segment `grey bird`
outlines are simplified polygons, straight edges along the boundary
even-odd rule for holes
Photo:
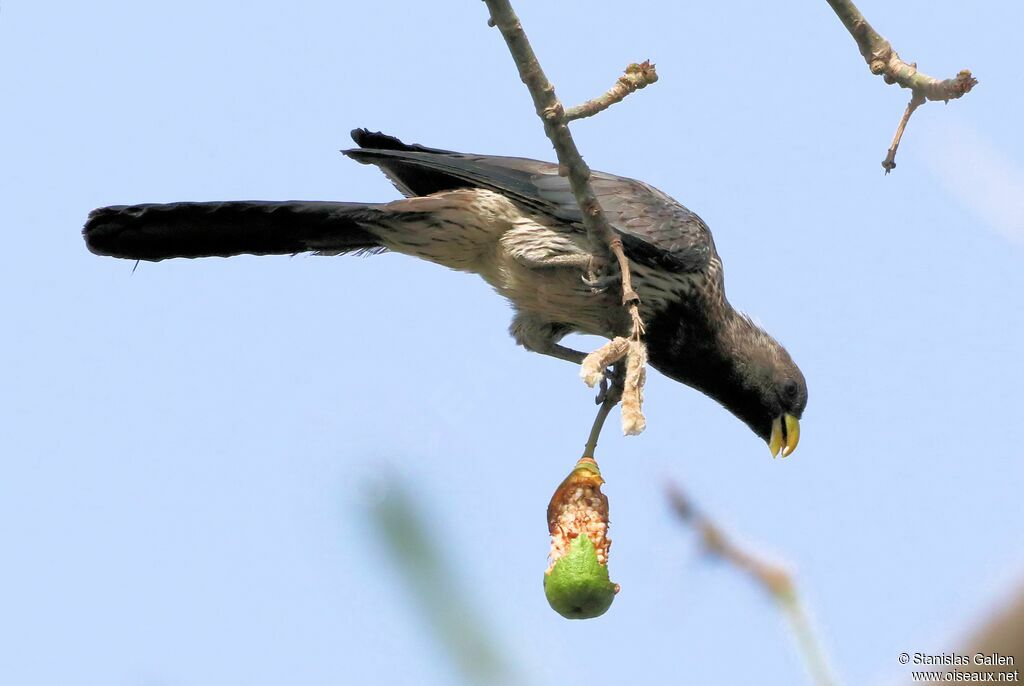
[[[555,164],[521,158],[465,154],[404,143],[393,137],[359,128],[351,133],[358,148],[342,152],[360,163],[376,165],[406,198],[387,203],[307,201],[186,202],[105,207],[92,211],[82,232],[92,253],[136,260],[313,252],[326,255],[391,251],[424,259],[457,270],[478,274],[513,305],[515,313],[509,332],[524,348],[580,364],[585,355],[559,343],[572,331],[607,337],[628,336],[632,325],[614,285],[617,269],[594,253],[569,184]],[[622,240],[640,300],[650,364],[660,372],[715,399],[767,442],[773,455],[789,455],[796,448],[807,395],[805,378],[786,350],[764,330],[730,305],[725,295],[722,264],[707,226],[699,217],[662,192],[642,182],[595,171],[590,181],[613,229]]]

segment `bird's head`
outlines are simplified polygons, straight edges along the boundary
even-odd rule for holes
[[[800,435],[800,419],[806,406],[808,394],[804,376],[783,346],[743,314],[735,313],[715,331],[695,330],[689,317],[672,328],[652,327],[648,341],[651,364],[662,373],[702,392],[720,403],[767,443],[773,456],[788,456],[796,449]]]
[[[799,421],[806,406],[808,396],[805,378],[784,347],[749,318],[740,314],[724,344],[733,362],[732,388],[725,390],[722,403],[768,444],[773,457],[781,454],[785,458],[796,449],[800,434]]]

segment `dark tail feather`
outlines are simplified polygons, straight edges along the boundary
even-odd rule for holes
[[[378,240],[357,222],[361,218],[368,218],[376,212],[373,205],[354,203],[319,202],[272,202],[240,201],[236,202],[171,203],[104,207],[91,212],[82,233],[92,253],[130,259],[154,261],[178,257],[191,258],[213,256],[226,257],[239,254],[293,254],[310,251],[337,253],[381,249]]]

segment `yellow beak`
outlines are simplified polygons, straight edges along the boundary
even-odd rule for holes
[[[772,424],[772,429],[768,445],[773,458],[779,455],[781,450],[782,457],[786,457],[794,452],[799,442],[800,430],[798,419],[787,413],[775,418]]]

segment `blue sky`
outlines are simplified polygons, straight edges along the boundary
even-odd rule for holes
[[[598,453],[612,507],[612,576],[624,589],[606,617],[570,623],[549,611],[540,588],[547,546],[544,512],[549,495],[577,457],[593,416],[592,395],[569,364],[523,353],[505,333],[511,310],[479,280],[406,258],[248,257],[133,265],[88,254],[78,234],[88,210],[106,204],[215,199],[389,200],[397,195],[382,176],[339,155],[353,126],[381,129],[412,142],[467,151],[551,158],[552,153],[499,35],[486,27],[483,3],[157,2],[100,1],[89,3],[7,2],[0,15],[0,182],[5,248],[0,254],[4,330],[0,430],[0,682],[12,684],[227,684],[450,683],[457,677],[366,521],[382,473],[409,483],[472,603],[530,684],[594,684],[663,680],[696,683],[804,683],[803,666],[776,610],[745,578],[705,559],[670,515],[662,492],[666,478],[677,479],[705,509],[757,549],[792,564],[838,674],[850,685],[905,678],[898,652],[938,652],[1009,593],[1022,572],[1021,338],[1024,334],[1024,146],[1018,28],[1024,21],[1020,3],[862,2],[861,9],[906,59],[943,78],[970,66],[982,83],[961,102],[923,107],[911,123],[891,176],[879,167],[908,95],[872,77],[827,3],[654,3],[516,3],[536,49],[564,101],[575,103],[605,90],[629,61],[657,62],[660,82],[573,131],[592,167],[644,179],[698,212],[713,229],[733,303],[765,324],[801,364],[811,392],[799,451],[780,462],[744,426],[705,397],[653,374],[648,382],[646,434],[626,440],[607,430]]]

